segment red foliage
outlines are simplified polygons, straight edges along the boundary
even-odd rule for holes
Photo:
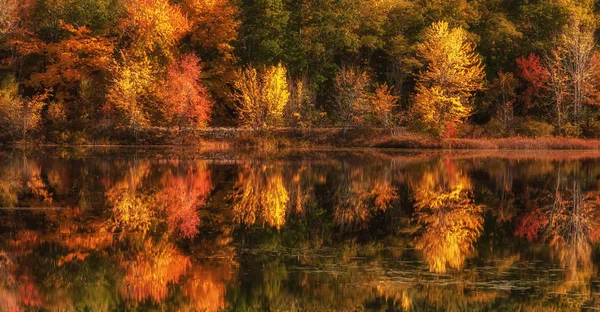
[[[525,105],[524,109],[526,110],[537,105],[536,101],[541,95],[544,85],[550,80],[550,75],[547,69],[542,65],[538,56],[534,54],[530,54],[527,58],[519,58],[516,60],[517,66],[516,75],[526,83],[526,89],[523,94],[523,101]]]
[[[192,54],[185,54],[178,62],[174,62],[168,69],[167,78],[164,91],[162,95],[165,106],[164,111],[166,116],[180,125],[183,121],[191,126],[205,126],[210,118],[212,103],[206,89],[202,85],[199,80],[201,73],[200,59]]]
[[[517,227],[515,231],[515,236],[525,238],[531,242],[538,238],[539,230],[545,226],[548,222],[545,217],[540,208],[539,207],[531,210],[517,221]]]

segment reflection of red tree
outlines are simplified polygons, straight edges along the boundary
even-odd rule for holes
[[[185,177],[169,174],[163,179],[165,187],[161,191],[157,198],[160,203],[164,204],[164,208],[167,216],[167,223],[169,232],[176,233],[189,238],[195,236],[198,232],[198,227],[200,220],[197,210],[204,202],[212,187],[210,171],[202,169],[200,170],[194,170],[190,169]]]
[[[530,210],[522,217],[518,219],[517,224],[517,228],[515,231],[515,236],[520,237],[524,237],[530,242],[534,241],[538,238],[538,234],[540,230],[546,226],[548,222],[546,217],[539,207]]]

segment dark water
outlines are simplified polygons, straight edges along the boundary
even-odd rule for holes
[[[600,257],[600,155],[588,152],[443,152],[300,152],[283,155],[200,153],[183,150],[124,149],[104,150],[48,150],[32,152],[12,151],[1,153],[0,172],[0,261],[0,311],[152,311],[578,311],[600,307],[598,268]]]

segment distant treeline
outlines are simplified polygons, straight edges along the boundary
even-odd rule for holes
[[[239,125],[263,131],[282,126],[304,128],[327,126],[388,128],[391,133],[402,126],[439,137],[482,137],[566,135],[580,137],[600,137],[600,62],[596,35],[600,2],[587,0],[275,0],[0,0],[0,141],[20,141],[34,138],[59,143],[78,143],[101,137],[109,139],[136,139],[140,134],[157,128],[183,132],[208,126]]]

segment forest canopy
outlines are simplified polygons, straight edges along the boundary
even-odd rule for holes
[[[213,126],[236,126],[265,131],[279,127],[302,129],[321,127],[359,128],[408,129],[437,137],[566,136],[600,138],[600,61],[597,43],[599,2],[590,0],[473,0],[299,0],[0,0],[0,141],[21,141],[34,137],[57,143],[83,143],[93,138],[136,139],[143,133],[194,131]]]

